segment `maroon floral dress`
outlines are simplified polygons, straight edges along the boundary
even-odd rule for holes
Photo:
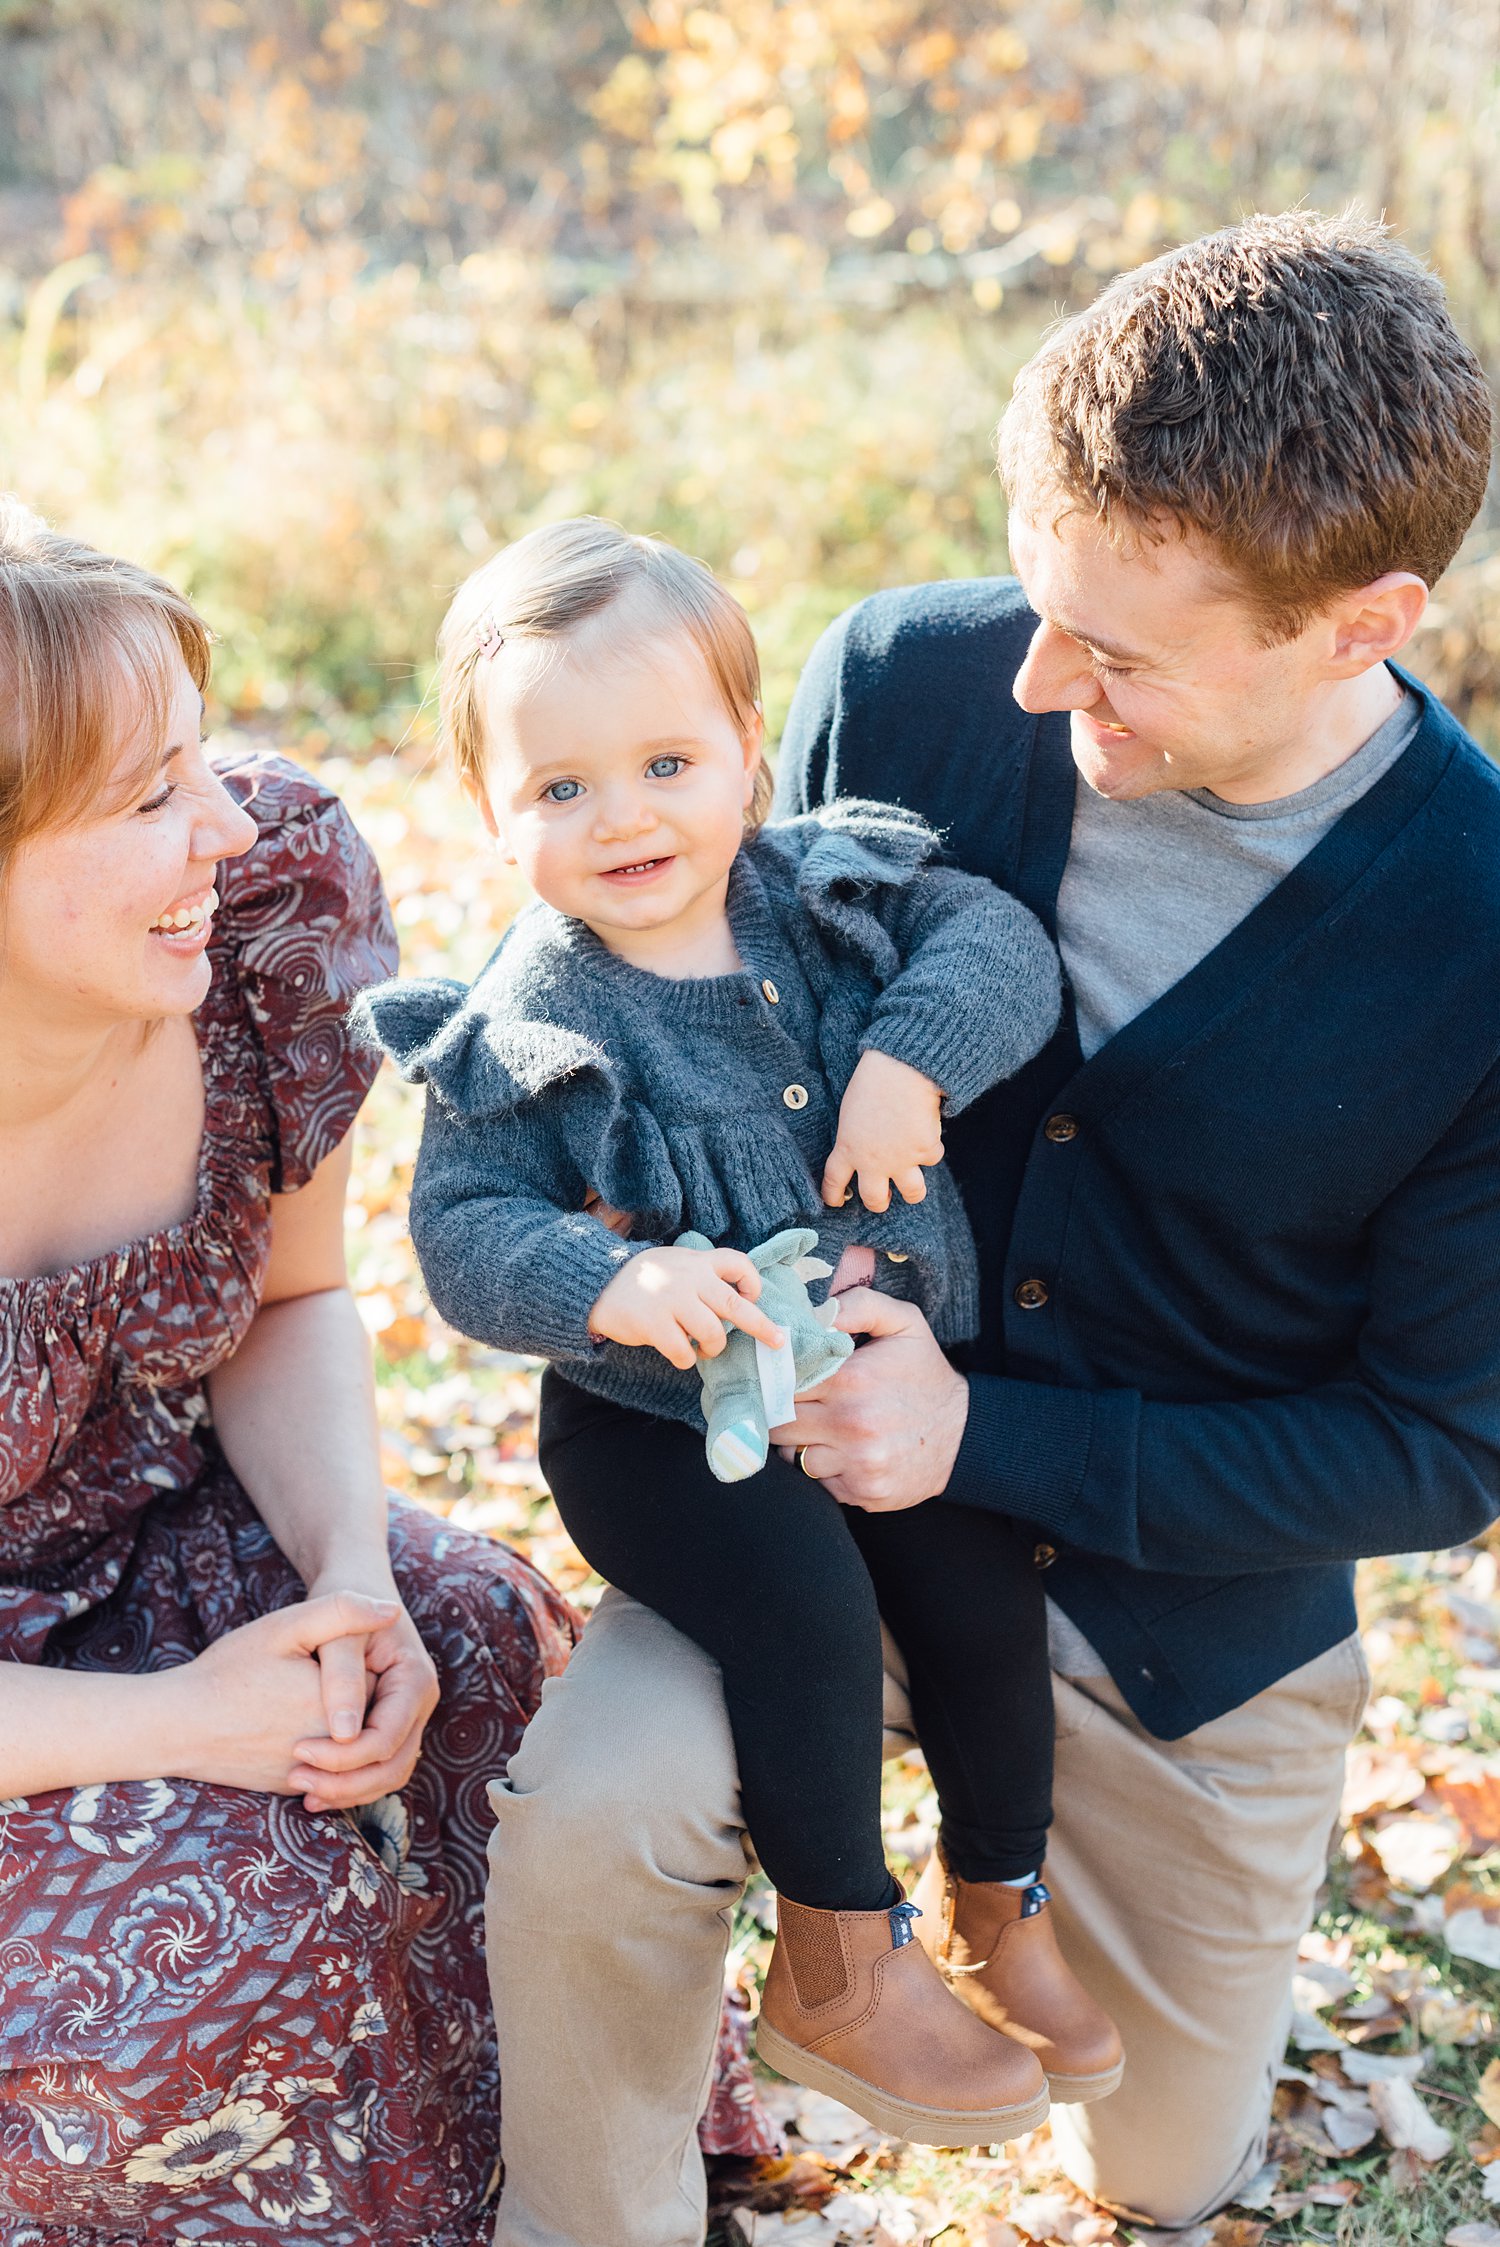
[[[563,1668],[577,1628],[568,1605],[514,1552],[394,1502],[390,1544],[399,1589],[438,1667],[442,1697],[408,1788],[356,1814],[307,1815],[298,1800],[169,1778],[0,1801],[0,2247],[119,2247],[145,2240],[237,2247],[285,2235],[331,2247],[476,2247],[490,2235],[497,2178],[498,2082],[482,1947],[488,1781],[502,1772],[547,1678]],[[35,1283],[0,1280],[0,1659],[101,1671],[143,1673],[187,1661],[224,1632],[303,1597],[303,1588],[213,1444],[202,1382],[236,1348],[255,1315],[268,1254],[271,1194],[299,1188],[350,1127],[375,1063],[350,1048],[343,1019],[353,993],[394,968],[395,942],[374,862],[336,799],[292,764],[257,755],[220,768],[262,829],[252,852],[222,869],[210,992],[196,1018],[207,1098],[197,1208],[188,1221]],[[742,2059],[729,2033],[704,2140],[715,2150],[758,2151],[765,2140]]]

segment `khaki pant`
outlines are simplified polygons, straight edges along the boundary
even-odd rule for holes
[[[734,1757],[715,1664],[654,1614],[613,1590],[604,1596],[564,1677],[552,1680],[504,1782],[495,1786],[488,1939],[503,2081],[504,2186],[496,2247],[700,2247],[706,2191],[694,2128],[707,2096],[730,1915],[746,1874]],[[1066,2171],[1095,2197],[1167,2227],[1186,2226],[1224,2203],[1262,2161],[1274,2071],[1286,2031],[1291,1969],[1322,1878],[1348,1741],[1359,1720],[1369,1680],[1356,1640],[1348,1640],[1233,1712],[1175,1743],[1147,1736],[1107,1679],[1056,1677],[1058,1813],[1047,1864],[1063,1945],[1075,1969],[1121,2024],[1128,2060],[1123,2088],[1096,2106],[1054,2111],[1053,2130]],[[890,1746],[913,1745],[898,1660],[886,1680]]]

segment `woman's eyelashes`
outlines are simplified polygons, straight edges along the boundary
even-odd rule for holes
[[[137,815],[141,816],[153,814],[164,809],[176,793],[178,784],[174,781],[164,785],[157,795],[137,806]]]

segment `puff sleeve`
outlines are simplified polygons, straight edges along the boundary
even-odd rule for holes
[[[221,866],[215,936],[218,973],[233,979],[255,1034],[273,1145],[270,1187],[280,1193],[301,1187],[349,1130],[375,1076],[380,1056],[357,1043],[349,1024],[349,1009],[358,992],[390,975],[398,957],[394,928],[374,855],[333,791],[286,758],[257,752],[215,761],[221,780],[258,823],[258,840],[244,856]]]
[[[1053,1034],[1061,1009],[1061,970],[1055,947],[1030,909],[990,881],[942,864],[940,839],[920,818],[899,806],[842,798],[765,830],[760,844],[794,864],[799,902],[836,951],[858,962],[873,979],[879,994],[858,1043],[903,1061],[944,1088],[944,1112],[951,1116],[1029,1062]],[[837,989],[828,996],[828,1012],[837,1013]]]
[[[407,1080],[427,1085],[427,1105],[410,1206],[411,1235],[429,1294],[443,1317],[473,1339],[521,1353],[592,1362],[599,1353],[587,1327],[595,1301],[622,1265],[645,1244],[628,1244],[582,1207],[590,1177],[625,1178],[619,1164],[640,1156],[642,1140],[604,1051],[567,1026],[508,1013],[503,1003],[509,954],[524,947],[507,943],[474,989],[442,979],[392,983],[366,993],[355,1010],[356,1034],[390,1054]],[[619,1207],[638,1207],[639,1196],[624,1195]]]

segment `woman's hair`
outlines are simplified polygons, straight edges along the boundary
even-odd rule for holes
[[[705,565],[659,539],[630,534],[601,518],[583,517],[543,526],[518,539],[473,573],[457,592],[440,631],[438,685],[441,734],[464,781],[478,793],[485,785],[485,745],[481,697],[486,652],[503,642],[557,643],[596,618],[608,628],[609,611],[620,603],[620,625],[637,636],[654,628],[687,632],[732,720],[742,734],[752,729],[760,714],[760,672],[753,634],[745,612]],[[768,766],[760,762],[746,832],[756,832],[769,813],[773,784]]]
[[[54,532],[14,495],[0,494],[0,871],[31,835],[80,814],[109,784],[121,746],[137,729],[143,734],[142,781],[166,734],[179,658],[201,692],[207,685],[211,662],[209,630],[190,603],[167,582],[142,567],[104,554],[79,540]]]

